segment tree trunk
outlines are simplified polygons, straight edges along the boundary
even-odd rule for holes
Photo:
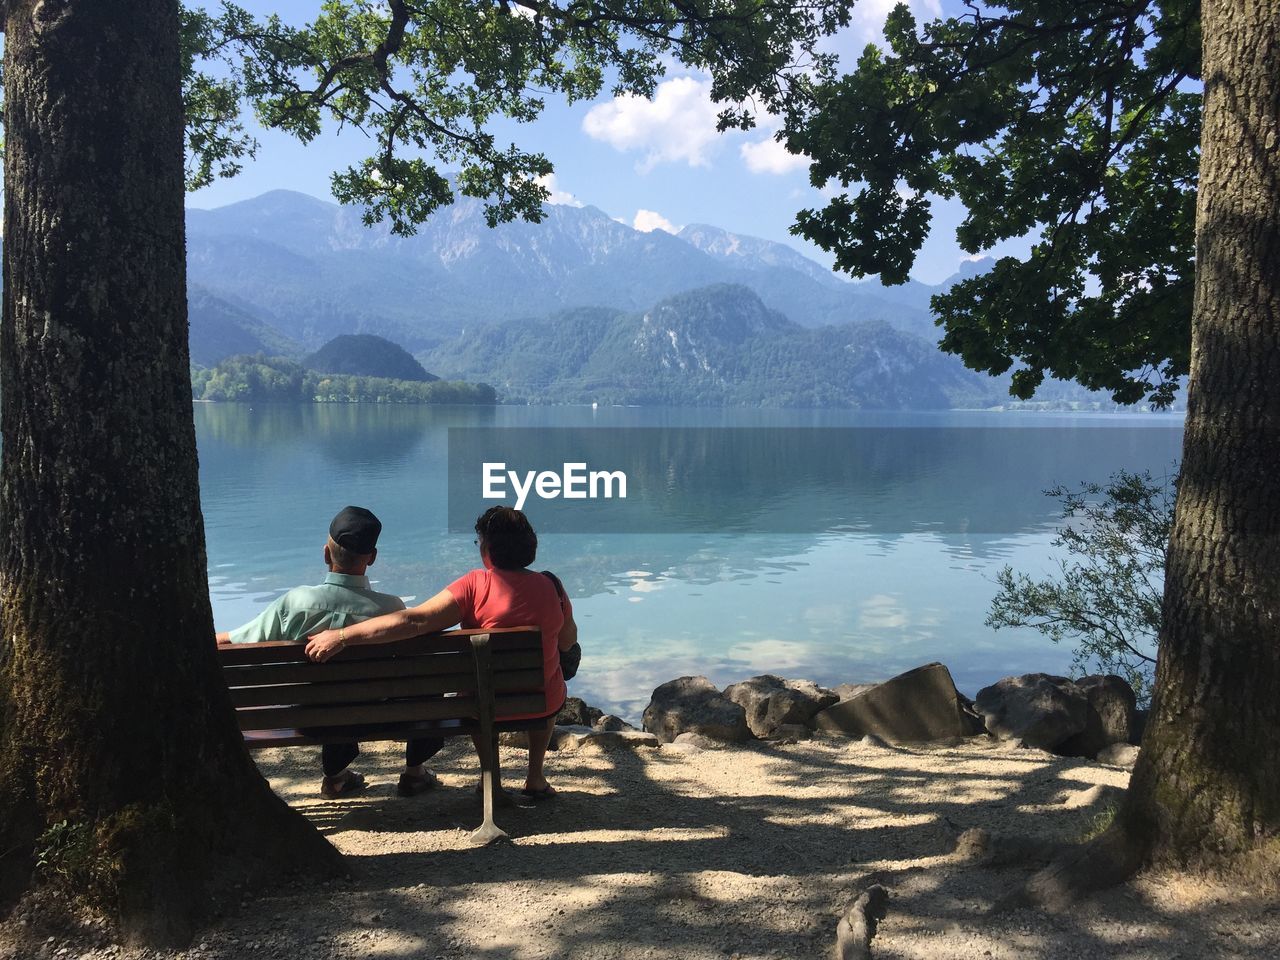
[[[117,916],[136,940],[182,942],[217,899],[221,883],[253,879],[256,868],[303,866],[333,872],[338,855],[307,823],[272,794],[241,744],[215,660],[189,383],[185,289],[183,137],[177,0],[15,0],[5,5],[4,292],[0,355],[0,823],[0,895],[10,899],[29,882],[36,849],[49,849],[75,889]]]
[[[1151,718],[1121,821],[1156,862],[1212,865],[1274,855],[1280,834],[1280,1],[1207,0],[1202,4],[1205,101],[1198,203],[1193,353],[1180,488],[1169,548],[1159,658]]]

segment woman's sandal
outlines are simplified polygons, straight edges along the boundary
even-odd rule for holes
[[[427,770],[421,776],[408,773],[401,773],[397,788],[397,795],[404,797],[412,797],[437,787],[439,783],[438,779],[432,771]]]
[[[535,803],[543,802],[551,799],[557,795],[557,791],[549,785],[539,790],[531,789],[527,787],[521,789],[520,794]]]

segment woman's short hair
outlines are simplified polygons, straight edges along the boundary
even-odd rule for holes
[[[506,506],[494,506],[485,511],[476,521],[475,530],[494,567],[507,570],[518,570],[530,566],[536,558],[537,536],[527,518],[521,511]]]

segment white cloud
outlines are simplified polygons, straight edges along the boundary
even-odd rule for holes
[[[686,163],[691,166],[709,166],[711,152],[719,137],[716,128],[718,110],[710,97],[710,82],[685,75],[659,83],[653,99],[624,95],[594,106],[587,112],[582,123],[583,131],[591,138],[605,142],[622,152],[643,151],[644,155],[637,169],[644,173],[663,163]]]
[[[585,204],[570,192],[560,190],[554,172],[538,178],[537,183],[549,192],[548,203],[555,205],[563,205],[582,208]]]
[[[748,169],[753,173],[784,174],[807,167],[809,163],[807,156],[794,154],[787,151],[784,145],[771,137],[760,141],[743,143],[740,147],[740,153]]]
[[[661,230],[673,234],[678,233],[680,228],[671,223],[667,218],[654,211],[638,209],[632,224],[635,229],[642,232],[650,232],[656,230]]]
[[[852,18],[853,23],[868,40],[883,40],[883,24],[888,15],[901,0],[860,0],[854,6]],[[918,20],[935,19],[942,16],[942,12],[940,0],[908,0],[908,5]]]

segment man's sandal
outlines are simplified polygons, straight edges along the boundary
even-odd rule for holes
[[[367,785],[364,777],[359,772],[348,771],[335,777],[323,777],[320,792],[325,799],[334,800],[350,797],[363,792]]]

